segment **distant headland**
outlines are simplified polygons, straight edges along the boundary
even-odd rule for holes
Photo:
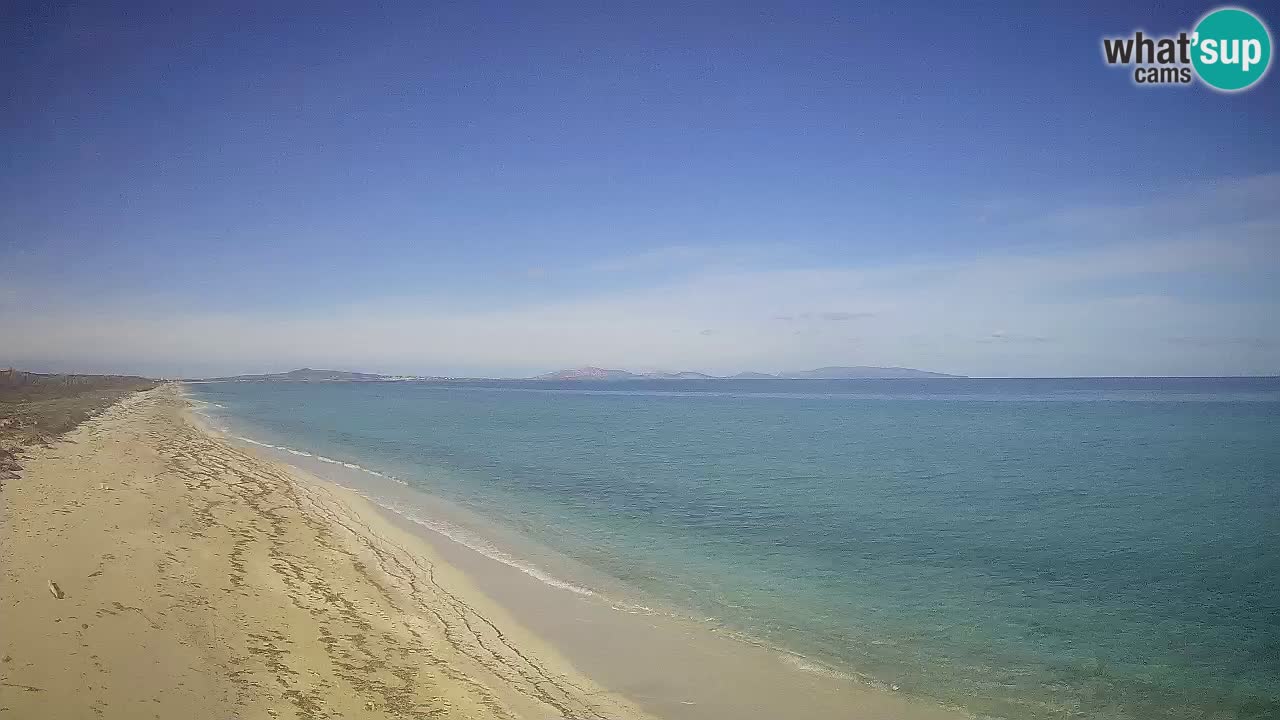
[[[607,369],[589,366],[552,372],[530,378],[537,380],[620,380],[643,379],[706,380],[792,379],[864,379],[915,378],[958,378],[963,376],[899,367],[857,366],[830,366],[807,370],[799,370],[771,373],[748,371],[729,376],[717,376],[691,371],[634,373],[625,370]]]
[[[830,366],[813,369],[770,373],[748,371],[729,376],[719,376],[693,371],[677,371],[633,372],[625,370],[584,366],[556,371],[525,378],[496,378],[396,375],[304,368],[278,373],[251,374],[187,380],[191,382],[363,382],[453,380],[484,380],[589,381],[656,380],[755,380],[798,379],[901,379],[924,378],[961,378],[966,376],[941,373],[901,367],[855,366]]]

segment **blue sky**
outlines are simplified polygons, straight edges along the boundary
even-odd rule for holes
[[[39,369],[190,374],[276,370],[302,365],[417,373],[520,374],[579,364],[727,372],[840,364],[904,365],[976,375],[1225,374],[1280,372],[1280,144],[1274,139],[1280,96],[1274,72],[1250,92],[1224,96],[1201,87],[1141,88],[1100,60],[1101,36],[1185,30],[1214,5],[1097,3],[1037,7],[1021,2],[902,7],[900,3],[510,4],[405,2],[365,10],[347,3],[202,8],[46,4],[16,10],[3,26],[0,201],[0,362]],[[1257,6],[1273,30],[1280,18]]]

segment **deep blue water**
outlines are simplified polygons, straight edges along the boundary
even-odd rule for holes
[[[1176,379],[522,382],[321,384],[229,383],[191,385],[190,390],[241,433],[390,473],[596,569],[639,594],[909,691],[1002,718],[1280,718],[1280,380],[1274,379]]]

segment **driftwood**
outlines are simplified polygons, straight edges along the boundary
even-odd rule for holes
[[[48,581],[48,586],[51,593],[56,599],[63,599],[65,595],[57,583],[51,580]]]

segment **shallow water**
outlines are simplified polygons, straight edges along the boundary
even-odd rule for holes
[[[195,384],[188,387],[212,418],[245,437],[373,470],[372,483],[402,482],[449,502],[448,531],[552,582],[650,607],[674,608],[709,625],[732,629],[815,658],[813,668],[865,676],[912,693],[999,717],[1272,717],[1280,715],[1280,379],[773,381],[566,383]]]

